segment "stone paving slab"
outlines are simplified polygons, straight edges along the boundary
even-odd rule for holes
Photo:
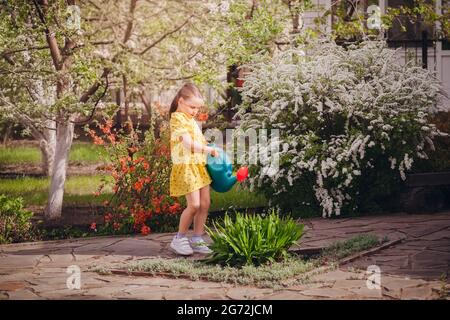
[[[17,244],[0,246],[0,299],[188,299],[375,299],[427,299],[448,298],[448,276],[450,261],[450,211],[431,215],[410,215],[402,214],[336,219],[303,219],[306,233],[301,242],[301,247],[310,248],[328,245],[338,240],[343,240],[361,233],[372,233],[382,238],[386,236],[391,240],[403,239],[400,243],[370,255],[358,259],[336,269],[312,276],[307,283],[293,285],[280,289],[257,288],[249,286],[237,286],[229,284],[168,278],[103,275],[93,272],[92,268],[132,262],[152,257],[175,258],[175,254],[167,248],[174,233],[152,234],[145,236],[103,237]],[[73,265],[79,266],[81,270],[81,289],[68,289],[66,282],[69,276],[66,268]],[[369,289],[367,283],[368,275],[365,270],[371,265],[379,266],[381,283],[379,289]],[[194,255],[188,259],[198,259],[200,255]]]

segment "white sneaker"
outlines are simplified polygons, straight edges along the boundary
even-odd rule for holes
[[[193,250],[190,245],[189,243],[189,239],[186,237],[179,238],[175,235],[170,245],[171,248],[177,253],[181,255],[191,255],[193,254]]]
[[[192,248],[195,253],[209,254],[213,252],[212,251],[207,245],[207,243],[202,240],[200,241],[192,241],[191,239],[190,244]]]

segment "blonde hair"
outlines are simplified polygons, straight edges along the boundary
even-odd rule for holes
[[[195,84],[189,83],[185,83],[179,90],[175,96],[171,104],[169,112],[169,117],[170,117],[172,113],[176,111],[178,107],[178,102],[181,97],[183,97],[183,99],[188,99],[195,96],[196,97],[203,98],[201,93],[197,86]]]

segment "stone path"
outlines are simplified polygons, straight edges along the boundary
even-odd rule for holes
[[[314,247],[327,245],[337,240],[342,240],[361,233],[372,233],[390,240],[405,239],[399,244],[330,271],[312,276],[309,283],[276,290],[200,281],[194,281],[153,277],[141,277],[110,275],[100,275],[89,270],[94,266],[98,267],[124,263],[158,256],[166,258],[176,257],[167,249],[173,234],[153,234],[146,236],[120,237],[104,237],[46,242],[26,243],[0,246],[0,299],[224,299],[433,299],[449,297],[448,288],[449,280],[441,277],[448,274],[450,262],[450,211],[431,215],[410,215],[400,214],[385,216],[374,216],[346,219],[314,219],[304,220],[307,232],[302,239],[302,247]],[[66,284],[69,274],[67,268],[74,265],[81,269],[81,289],[69,289]],[[368,289],[367,278],[375,276],[366,272],[369,265],[376,265],[380,271],[381,289]]]

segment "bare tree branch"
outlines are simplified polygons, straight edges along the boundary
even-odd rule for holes
[[[247,14],[246,19],[248,19],[248,20],[253,18],[253,16],[255,9],[257,9],[259,5],[258,2],[258,0],[252,0],[252,4],[250,12]]]
[[[97,91],[101,84],[101,83],[102,82],[98,81],[92,85],[81,97],[79,101],[82,103],[86,103],[93,94]],[[106,80],[110,70],[111,69],[105,68],[102,73],[101,78],[106,78]]]
[[[136,9],[137,0],[131,0],[130,3],[130,7],[128,16],[128,20],[126,29],[123,40],[123,43],[125,43],[130,39],[133,27],[133,22],[135,7]]]
[[[147,51],[154,47],[162,41],[168,36],[177,32],[185,26],[194,15],[191,15],[191,16],[187,18],[185,22],[173,30],[168,32],[163,35],[157,40],[150,45],[145,49],[138,54],[142,55],[145,54]]]
[[[71,121],[72,123],[77,124],[81,124],[89,122],[93,119],[97,106],[100,101],[105,95],[107,91],[109,86],[108,79],[108,72],[103,74],[105,74],[105,88],[103,92],[100,96],[95,103],[93,108],[92,108],[90,116],[87,119],[79,121]],[[96,88],[94,92],[97,91],[98,87]]]
[[[186,76],[175,78],[170,78],[164,77],[166,78],[161,78],[161,80],[168,80],[172,81],[185,80],[193,78],[196,75],[188,75],[190,76]]]
[[[41,21],[45,28],[45,33],[47,42],[49,45],[50,51],[52,58],[54,66],[55,66],[56,70],[60,70],[61,66],[60,61],[61,63],[61,53],[56,40],[54,32],[51,32],[46,22],[44,13],[45,13],[48,6],[48,0],[40,0],[41,4],[38,3],[38,0],[32,0],[35,6],[39,17]],[[41,6],[43,6],[43,11],[41,7]]]

